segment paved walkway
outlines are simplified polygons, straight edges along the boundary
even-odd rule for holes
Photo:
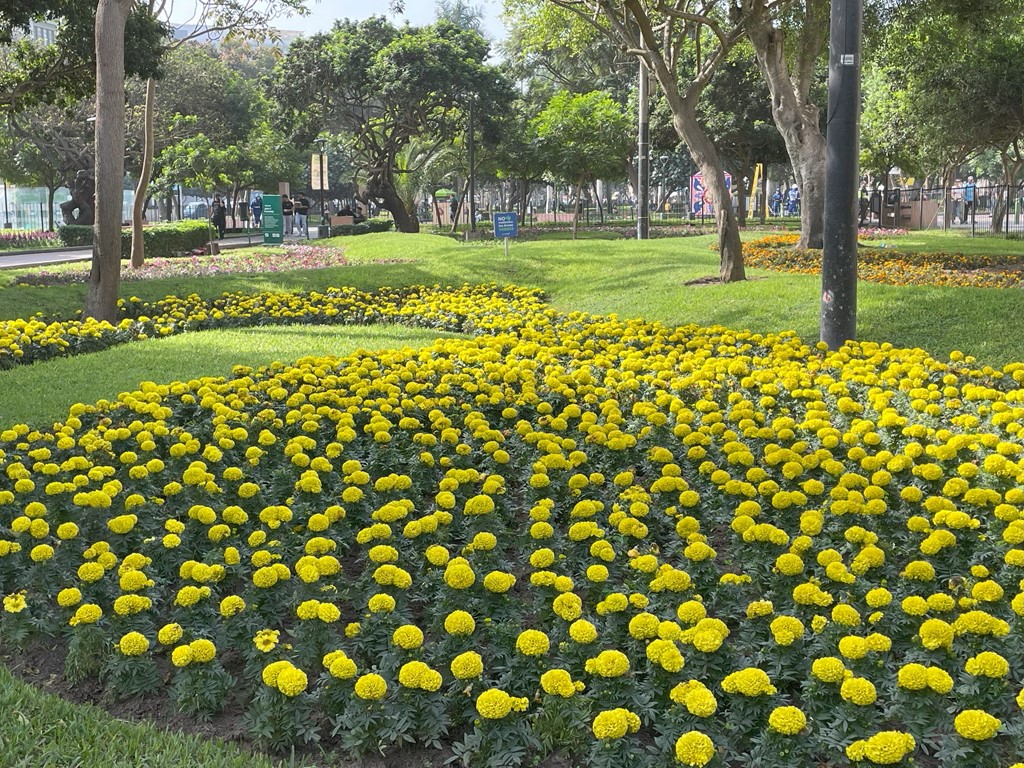
[[[90,261],[92,257],[92,246],[50,249],[34,251],[21,251],[10,253],[0,252],[0,270],[44,266],[71,262]],[[245,235],[228,237],[216,241],[222,251],[250,246],[250,239]],[[300,242],[306,239],[290,235],[285,238],[285,242]],[[251,240],[252,245],[261,245],[262,239],[254,234]],[[310,239],[317,239],[317,227],[310,227]]]

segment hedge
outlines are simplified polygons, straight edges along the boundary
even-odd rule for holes
[[[347,224],[332,226],[330,230],[331,237],[358,235],[380,232],[385,232],[391,229],[393,221],[389,219],[378,219],[369,220],[355,224]]]
[[[143,227],[143,234],[146,256],[150,258],[161,257],[173,257],[181,254],[188,255],[192,250],[203,247],[209,242],[210,232],[208,223],[204,220],[189,220],[177,222],[151,225]],[[60,228],[59,233],[61,242],[67,247],[89,245],[93,243],[93,226],[67,225]],[[130,258],[132,233],[130,228],[124,228],[122,232],[122,258]]]

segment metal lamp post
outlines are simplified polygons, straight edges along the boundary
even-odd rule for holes
[[[12,229],[12,224],[9,216],[8,195],[8,188],[6,178],[3,182],[4,194],[4,229]]]

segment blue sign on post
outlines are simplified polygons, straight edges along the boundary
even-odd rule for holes
[[[494,238],[514,238],[518,236],[518,221],[516,212],[495,212],[492,217],[493,225]]]

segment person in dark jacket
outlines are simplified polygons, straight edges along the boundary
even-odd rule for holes
[[[224,238],[226,230],[226,206],[219,194],[214,197],[212,204],[210,220],[218,232],[218,238]]]
[[[294,204],[287,194],[282,194],[282,215],[284,227],[284,234],[289,235],[293,233],[293,222]]]
[[[256,229],[260,227],[263,208],[263,203],[261,195],[257,194],[250,204],[250,208],[252,215],[253,225]]]

